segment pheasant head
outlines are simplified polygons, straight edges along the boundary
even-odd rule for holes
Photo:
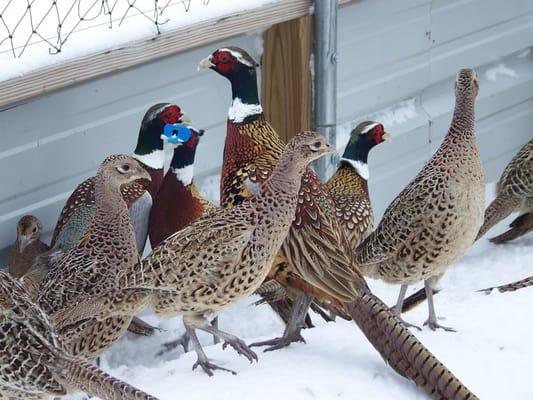
[[[97,177],[107,182],[109,186],[118,189],[135,181],[142,180],[146,180],[151,181],[150,174],[141,166],[139,162],[132,157],[127,155],[113,155],[108,157],[103,161],[98,170]]]
[[[22,253],[27,246],[33,242],[39,239],[43,229],[43,225],[39,219],[31,215],[25,215],[18,221],[17,226],[17,240],[19,251]]]
[[[385,131],[384,127],[381,123],[372,121],[366,121],[357,125],[351,132],[349,141],[342,156],[341,161],[352,166],[363,179],[368,180],[369,176],[367,161],[370,150],[377,145],[385,141],[390,140],[390,135]]]
[[[229,120],[235,123],[241,123],[251,120],[257,116],[262,115],[263,111],[259,101],[257,83],[256,67],[259,65],[244,49],[231,46],[218,49],[209,56],[200,61],[198,69],[211,69],[225,77],[231,82],[233,103],[228,113]]]
[[[461,69],[457,74],[455,82],[455,90],[456,98],[467,98],[472,99],[478,96],[479,88],[479,84],[476,72],[472,69]]]

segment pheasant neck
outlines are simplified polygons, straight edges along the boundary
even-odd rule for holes
[[[188,186],[192,183],[194,171],[194,162],[195,158],[196,146],[191,147],[186,142],[186,144],[179,146],[174,149],[173,155],[170,166],[170,169],[173,173],[176,179],[184,186]]]
[[[110,180],[110,179],[104,176],[99,172],[97,175],[95,185],[95,221],[97,218],[112,219],[125,212],[127,213],[127,206],[121,195],[120,188],[114,185]]]
[[[241,71],[230,78],[232,89],[232,104],[228,112],[228,118],[235,123],[240,123],[251,120],[263,114],[263,110],[259,101],[256,72],[255,69],[247,69]]]
[[[452,121],[447,137],[451,139],[459,137],[462,139],[474,137],[475,109],[474,110],[475,98],[471,95],[459,95],[457,98],[452,119]]]
[[[293,202],[294,208],[296,208],[296,201],[301,183],[302,176],[305,170],[305,166],[301,166],[299,163],[292,160],[288,160],[283,157],[274,169],[271,176],[261,187],[261,193],[264,197],[270,195],[275,197],[279,201],[286,201]]]

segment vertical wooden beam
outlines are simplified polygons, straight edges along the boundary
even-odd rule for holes
[[[282,138],[287,141],[299,131],[311,129],[312,123],[312,79],[310,69],[310,58],[312,50],[312,20],[309,15],[272,26],[264,33],[264,50],[262,62],[262,102],[266,118]]]

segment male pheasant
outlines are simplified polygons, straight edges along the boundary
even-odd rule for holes
[[[497,184],[496,197],[486,210],[483,224],[478,233],[477,240],[481,237],[496,224],[515,211],[521,214],[511,223],[511,229],[504,233],[491,239],[491,242],[498,244],[515,239],[533,230],[533,138],[524,145],[507,166],[504,170]]]
[[[64,350],[60,337],[56,333],[44,312],[32,301],[19,281],[0,271],[0,344],[0,398],[12,400],[43,400],[53,396],[61,396],[80,390],[104,400],[157,400],[157,399],[105,373],[89,363],[73,357]]]
[[[327,183],[327,188],[335,203],[336,209],[336,215],[344,229],[350,245],[354,250],[372,232],[374,225],[374,215],[368,191],[368,185],[369,173],[367,161],[370,150],[375,146],[389,139],[389,134],[385,132],[383,125],[373,121],[367,121],[359,124],[353,129],[337,170]]]
[[[9,258],[9,273],[16,278],[20,278],[31,268],[36,257],[41,254],[49,250],[49,246],[42,242],[40,238],[43,228],[41,221],[33,215],[25,215],[17,222],[17,238],[10,251]]]
[[[307,169],[302,178],[294,220],[282,245],[280,254],[286,262],[278,264],[283,269],[284,283],[292,289],[300,290],[349,314],[386,361],[400,374],[412,380],[435,398],[444,399],[476,399],[474,395],[422,345],[369,289],[360,271],[343,231],[335,214],[335,206],[326,188],[311,170]],[[283,147],[282,141],[265,119],[259,102],[255,68],[257,64],[244,50],[234,47],[226,47],[217,50],[199,63],[199,67],[212,69],[228,79],[232,85],[233,102],[229,112],[221,184],[221,201],[223,205],[238,204],[251,195],[246,183],[260,183],[268,179]],[[296,302],[297,308],[305,311],[308,303],[304,296]]]
[[[301,178],[308,164],[322,155],[335,152],[320,134],[304,131],[290,141],[268,180],[262,183],[256,196],[230,209],[220,208],[207,214],[165,240],[139,266],[123,272],[120,286],[124,288],[143,288],[167,291],[154,296],[151,302],[152,309],[163,318],[182,314],[187,332],[198,355],[198,359],[193,368],[200,366],[210,376],[215,369],[226,370],[210,362],[200,346],[195,330],[200,329],[217,336],[232,347],[251,361],[258,358],[241,340],[212,326],[209,322],[217,313],[252,294],[263,282],[289,229],[294,218]]]
[[[470,69],[459,70],[455,83],[456,104],[450,128],[439,149],[414,179],[395,199],[388,207],[378,227],[357,249],[357,260],[365,274],[388,282],[402,285],[395,313],[400,316],[403,299],[408,285],[424,280],[429,309],[428,325],[433,330],[440,328],[451,330],[440,325],[437,320],[433,303],[433,286],[449,267],[463,256],[473,243],[482,221],[484,202],[484,174],[475,139],[474,124],[474,111],[475,99],[478,93],[478,83],[475,72]]]
[[[48,315],[52,318],[74,304],[99,296],[103,293],[116,289],[118,284],[117,277],[121,271],[129,269],[138,264],[139,258],[136,246],[135,235],[126,203],[121,194],[120,188],[141,179],[151,180],[150,174],[141,167],[140,163],[131,157],[124,155],[114,155],[107,158],[101,165],[94,181],[94,215],[86,232],[76,245],[66,252],[46,276],[41,286],[37,302]],[[100,321],[91,317],[66,326],[57,332],[62,336],[65,347],[70,354],[87,358],[93,358],[98,356],[115,342],[125,331],[133,316],[129,311],[123,314]]]

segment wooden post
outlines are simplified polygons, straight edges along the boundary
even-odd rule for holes
[[[268,29],[264,35],[264,50],[262,62],[262,102],[266,118],[282,138],[287,141],[299,131],[312,129],[312,80],[310,70],[310,58],[312,50],[312,17],[306,16],[275,25]]]

